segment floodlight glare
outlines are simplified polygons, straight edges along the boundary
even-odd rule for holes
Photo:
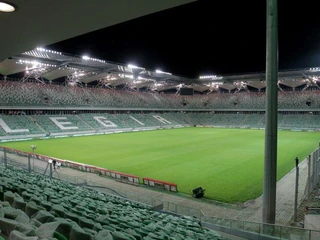
[[[137,65],[128,64],[128,67],[132,69],[143,69],[144,71],[144,68],[136,66]]]
[[[83,58],[81,59],[88,60],[90,59],[89,56],[85,56],[87,55],[81,57]]]
[[[128,78],[133,79],[135,77],[132,75],[124,75],[125,78]]]
[[[128,67],[131,68],[139,68],[139,67],[135,65],[129,64]]]
[[[16,7],[13,4],[1,1],[0,2],[0,12],[4,12],[9,13],[16,11]]]
[[[157,73],[163,74],[172,75],[172,74],[168,72],[164,72],[160,70],[157,69],[156,72]]]

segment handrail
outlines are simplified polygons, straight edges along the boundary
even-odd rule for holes
[[[303,236],[305,237],[300,239],[313,240],[319,239],[320,235],[320,231],[311,229],[301,228],[291,226],[287,226],[279,224],[271,224],[259,222],[249,221],[237,219],[228,218],[224,218],[207,215],[202,212],[203,216],[201,221],[216,225],[239,230],[243,232],[249,232],[261,235],[266,235],[274,237],[278,237],[280,239],[291,239],[286,237],[290,234],[294,233],[299,236]],[[317,238],[313,236],[319,237]]]

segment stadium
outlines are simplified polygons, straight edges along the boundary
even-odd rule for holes
[[[224,75],[207,75],[191,78],[164,71],[131,64],[118,63],[86,55],[80,56],[57,51],[44,47],[38,47],[4,58],[0,64],[0,239],[68,239],[72,240],[93,239],[288,239],[318,239],[320,232],[313,228],[318,215],[318,201],[311,202],[319,183],[320,81],[320,68],[316,67],[278,71],[277,92],[278,97],[277,134],[278,141],[277,184],[277,209],[276,224],[262,223],[263,165],[266,123],[267,85],[267,76],[265,72]],[[304,227],[298,223],[304,221]],[[317,214],[310,214],[310,209]]]

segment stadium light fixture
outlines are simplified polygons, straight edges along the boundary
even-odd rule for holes
[[[62,53],[57,51],[50,50],[40,47],[36,48],[37,51],[51,53],[59,55],[62,55]]]
[[[136,66],[137,65],[128,64],[128,67],[132,69],[140,69],[144,70],[144,68]]]
[[[16,64],[32,64],[34,68],[35,67],[39,66],[42,67],[57,67],[57,65],[53,64],[43,63],[35,61],[24,60],[20,59],[17,63],[16,61]]]
[[[89,57],[90,56],[85,55],[81,57],[83,58],[81,59],[85,60],[89,60],[98,62],[102,63],[106,63],[104,62],[106,61],[98,59]]]
[[[219,80],[223,78],[223,77],[215,75],[203,75],[205,76],[200,76],[199,79],[206,79]]]
[[[14,5],[8,2],[2,1],[0,1],[0,12],[11,13],[17,10],[17,7]]]
[[[160,70],[157,69],[156,72],[157,73],[161,74],[172,75],[172,74],[168,72],[164,72]]]
[[[135,77],[132,75],[124,75],[125,78],[128,78],[133,79]]]
[[[214,87],[218,86],[223,85],[223,82],[212,82],[208,84],[205,86],[212,87],[214,86]]]

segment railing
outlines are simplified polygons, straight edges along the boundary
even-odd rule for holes
[[[274,239],[288,239],[311,240],[316,240],[320,239],[320,231],[293,227],[278,225],[269,224],[254,222],[232,219],[225,218],[221,218],[210,216],[203,216],[200,221],[204,222],[203,226],[209,227],[213,229],[231,233],[238,236],[247,238],[252,239],[252,235],[256,237],[253,239],[258,239],[257,236],[265,236],[271,237]]]

